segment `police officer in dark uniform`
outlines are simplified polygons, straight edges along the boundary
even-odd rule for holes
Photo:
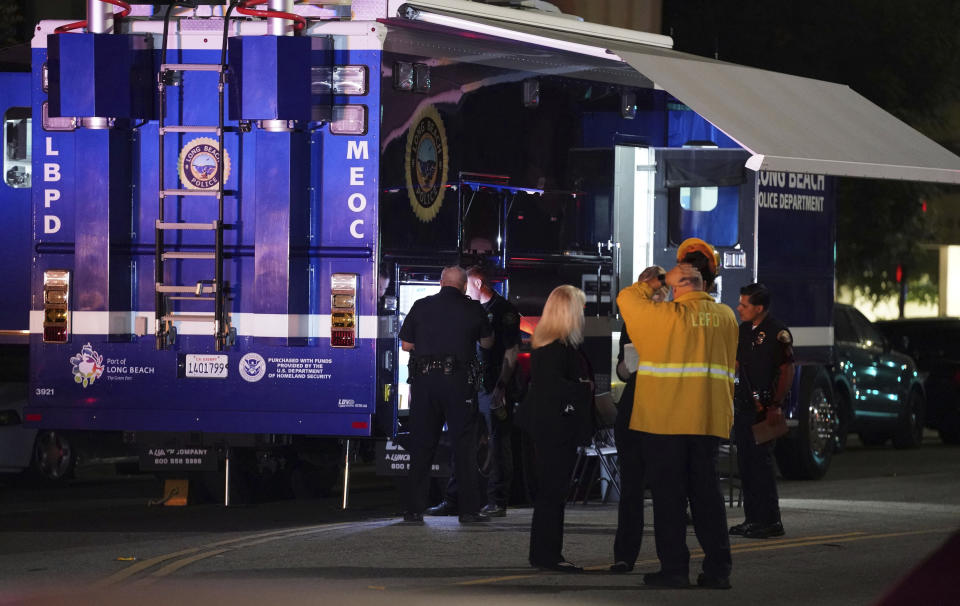
[[[490,349],[480,349],[483,360],[483,383],[478,395],[479,410],[486,420],[489,431],[488,453],[489,473],[487,485],[487,502],[480,512],[492,517],[504,517],[510,494],[513,470],[513,459],[511,439],[512,427],[512,402],[508,402],[508,388],[512,381],[521,340],[520,331],[520,317],[514,306],[490,286],[487,271],[478,264],[466,269],[467,277],[466,294],[472,299],[480,302],[493,329],[494,343]],[[458,481],[455,471],[448,481],[445,499],[439,504],[426,510],[427,515],[455,515],[459,512],[458,501]]]
[[[410,374],[411,379],[410,440],[411,460],[405,521],[422,523],[422,516],[429,490],[430,470],[444,423],[448,426],[454,449],[455,474],[462,480],[459,498],[461,523],[481,522],[489,519],[479,513],[481,503],[476,464],[476,431],[478,416],[475,387],[479,366],[476,362],[475,346],[478,340],[482,348],[489,348],[493,341],[492,330],[480,304],[465,296],[466,273],[461,267],[453,266],[444,269],[441,276],[441,289],[438,293],[415,302],[403,323],[399,335],[403,350],[411,353]]]
[[[750,538],[766,538],[782,536],[784,532],[780,516],[773,455],[775,440],[757,445],[751,426],[765,418],[769,411],[781,406],[791,386],[794,375],[792,336],[787,327],[770,315],[770,293],[763,284],[755,283],[741,288],[737,310],[741,319],[737,352],[738,380],[735,391],[734,437],[744,500],[745,521],[729,528],[730,535],[740,535]]]
[[[494,344],[489,350],[485,350],[483,387],[478,395],[481,411],[486,415],[489,431],[490,472],[487,489],[487,504],[480,511],[491,516],[504,516],[509,499],[513,472],[513,459],[511,439],[512,427],[512,402],[508,402],[508,388],[512,381],[521,342],[520,327],[520,317],[514,306],[489,286],[487,271],[478,265],[467,269],[468,282],[466,294],[481,304],[494,331]]]

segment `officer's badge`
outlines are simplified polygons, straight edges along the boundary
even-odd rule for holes
[[[792,338],[788,330],[784,329],[777,333],[777,340],[782,343],[788,345],[792,343]]]
[[[757,345],[762,345],[765,340],[766,336],[764,331],[758,331],[755,336],[754,344]]]

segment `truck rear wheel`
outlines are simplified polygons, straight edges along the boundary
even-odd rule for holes
[[[72,477],[76,464],[76,454],[67,435],[59,431],[47,430],[40,430],[35,439],[31,463],[31,470],[34,478],[44,483],[56,484],[64,481]]]
[[[797,414],[798,425],[794,431],[778,441],[776,448],[777,461],[782,475],[788,479],[821,479],[829,467],[834,451],[838,419],[830,377],[822,367],[803,367],[799,390],[799,404]]]

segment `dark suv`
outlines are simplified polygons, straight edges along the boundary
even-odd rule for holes
[[[891,438],[896,448],[911,448],[921,445],[926,408],[925,394],[915,362],[908,356],[892,349],[891,344],[865,316],[852,306],[835,303],[834,318],[835,363],[833,381],[838,416],[837,445],[840,449],[845,445],[847,433],[858,433],[864,445],[879,445]]]
[[[928,406],[926,420],[927,426],[938,430],[941,439],[947,444],[960,444],[960,318],[918,318],[877,322],[876,326],[888,339],[892,347],[909,355],[914,358],[921,373],[925,375],[924,382]]]

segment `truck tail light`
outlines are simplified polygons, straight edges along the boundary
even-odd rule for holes
[[[336,66],[311,66],[311,94],[316,95],[328,95],[361,96],[367,94],[368,88],[367,65],[338,65]]]
[[[357,323],[356,318],[356,300],[357,274],[336,273],[331,276],[331,347],[351,348],[356,346]]]
[[[329,126],[331,134],[344,135],[362,135],[366,134],[367,128],[367,121],[366,106],[360,105],[335,105],[333,108],[333,115]]]
[[[367,92],[367,67],[364,65],[343,65],[333,67],[332,76],[332,81],[333,93],[336,95],[365,95]]]
[[[46,270],[43,277],[43,302],[44,306],[43,329],[43,341],[49,343],[67,343],[69,338],[70,318],[69,296],[70,274],[69,270]]]

